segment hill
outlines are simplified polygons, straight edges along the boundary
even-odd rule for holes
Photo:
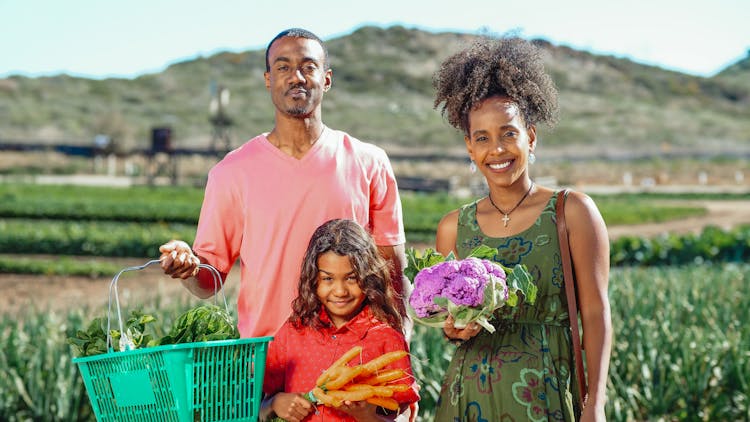
[[[233,120],[232,137],[234,145],[272,127],[273,110],[263,83],[264,50],[220,54],[175,63],[162,72],[131,79],[92,80],[64,75],[36,78],[13,76],[0,81],[0,140],[64,142],[90,144],[96,133],[110,134],[127,148],[149,146],[151,127],[171,125],[177,146],[194,147],[207,146],[212,133],[208,115],[211,84],[225,86],[232,92],[228,112]],[[709,79],[638,64],[626,59],[591,54],[540,40],[534,40],[544,50],[546,64],[560,90],[561,120],[555,130],[540,129],[542,144],[584,154],[680,151],[730,152],[750,149],[750,66],[747,59]],[[473,39],[471,35],[454,33],[433,33],[397,26],[388,28],[364,27],[350,34],[327,42],[334,73],[334,84],[325,101],[323,116],[327,124],[384,146],[426,149],[461,148],[461,135],[448,126],[433,107],[432,76],[440,61]]]
[[[733,86],[740,90],[750,90],[750,50],[747,51],[747,56],[743,59],[721,71],[715,78],[728,85]]]

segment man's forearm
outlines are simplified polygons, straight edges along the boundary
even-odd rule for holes
[[[182,284],[194,295],[202,299],[205,299],[211,297],[219,291],[222,287],[227,275],[218,271],[214,272],[206,268],[200,268],[198,272],[195,276],[185,279],[181,279]],[[196,254],[201,264],[206,263],[206,260],[202,257]]]

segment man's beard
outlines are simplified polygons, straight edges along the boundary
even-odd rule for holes
[[[289,107],[286,111],[289,115],[297,117],[302,117],[310,114],[309,109],[308,111],[307,107],[301,106],[294,106],[293,107]]]
[[[296,100],[292,99],[292,104],[287,106],[286,111],[289,115],[296,117],[304,117],[308,115],[312,112],[310,108],[312,102],[310,95],[312,93],[305,89],[305,99],[300,100]],[[304,85],[296,85],[288,90],[286,94],[289,95],[290,92],[295,89],[304,89]]]

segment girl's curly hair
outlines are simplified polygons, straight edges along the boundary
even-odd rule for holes
[[[296,329],[306,326],[318,329],[326,326],[321,319],[322,304],[316,295],[319,269],[317,261],[319,256],[327,252],[332,252],[348,258],[358,280],[359,285],[366,297],[364,304],[368,304],[374,316],[381,321],[388,324],[395,329],[401,330],[403,322],[397,304],[401,299],[392,286],[389,264],[380,254],[370,234],[356,222],[346,219],[333,219],[318,227],[312,236],[303,260],[298,288],[298,295],[292,302],[292,314],[289,320]]]
[[[492,96],[507,96],[517,103],[527,127],[541,122],[553,127],[557,121],[558,108],[557,99],[557,90],[549,74],[545,71],[543,61],[539,49],[529,41],[515,36],[502,38],[481,37],[467,48],[447,58],[443,62],[433,78],[433,85],[436,90],[434,107],[438,108],[443,103],[441,113],[451,125],[468,134],[468,113],[482,101]]]

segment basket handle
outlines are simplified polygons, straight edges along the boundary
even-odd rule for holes
[[[135,348],[124,329],[117,287],[117,283],[121,275],[126,272],[141,270],[151,265],[160,263],[160,260],[151,260],[142,265],[124,268],[115,275],[110,284],[108,309],[107,318],[107,347],[109,352],[113,352],[113,347],[111,335],[111,321],[113,296],[116,309],[120,332],[120,350],[131,350]],[[219,291],[221,293],[225,309],[229,312],[228,304],[226,299],[226,295],[223,289],[219,289],[221,277],[217,269],[210,265],[206,264],[199,264],[197,268],[205,268],[211,273],[214,284],[214,302],[217,306],[217,296]]]

